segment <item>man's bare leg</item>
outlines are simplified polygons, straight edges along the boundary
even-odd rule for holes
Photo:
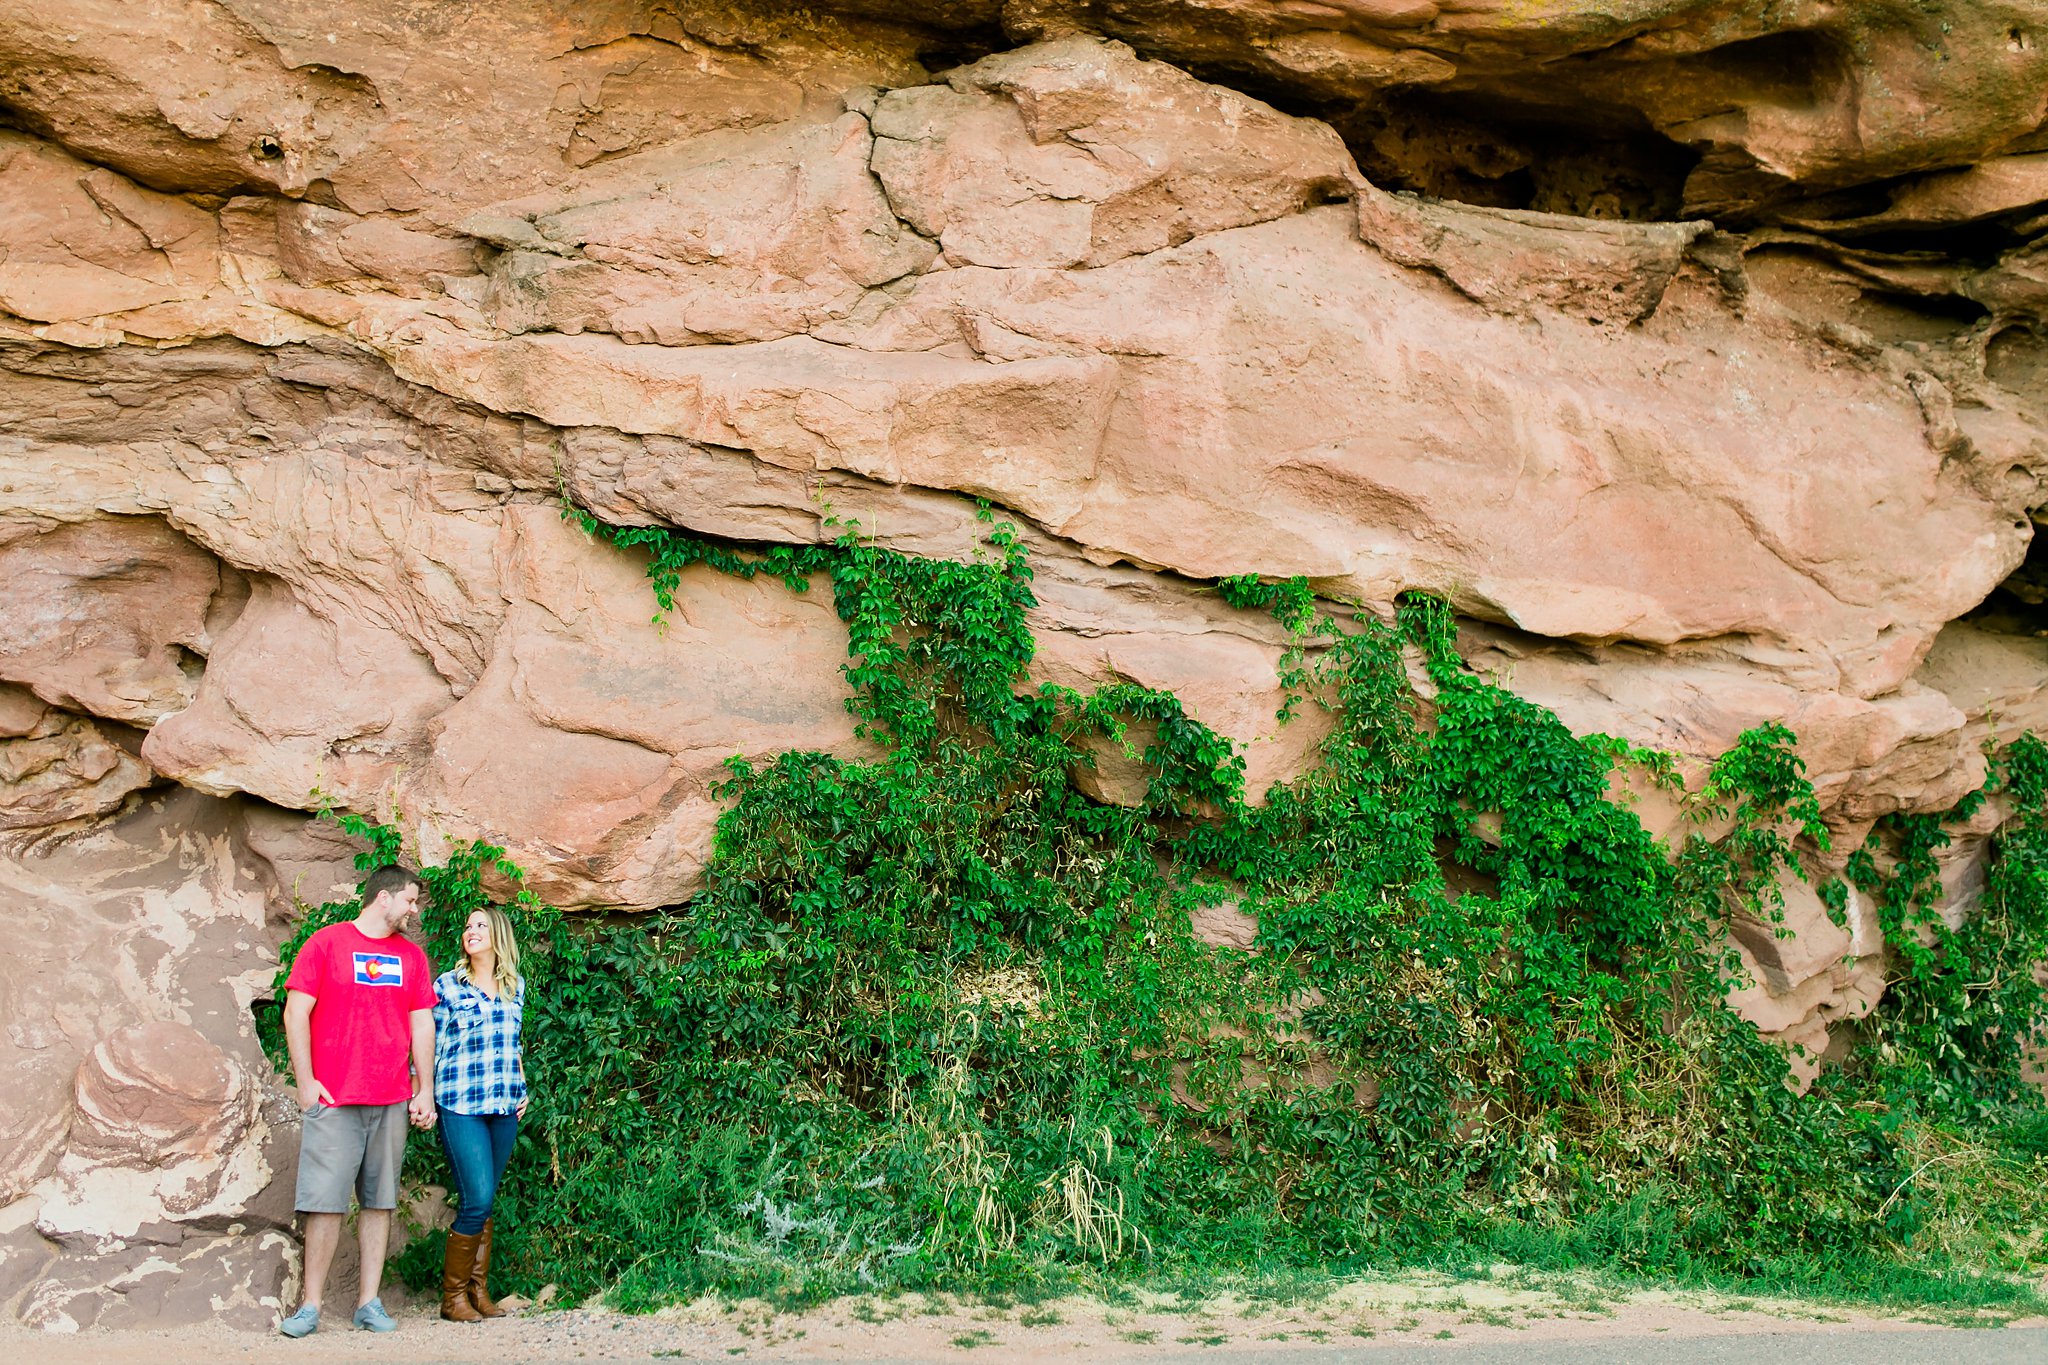
[[[321,1306],[325,1284],[338,1245],[343,1215],[331,1213],[306,1213],[304,1239],[304,1283],[302,1297],[303,1303],[317,1309]]]
[[[378,1297],[381,1289],[381,1278],[388,1245],[392,1210],[359,1209],[358,1214],[358,1236],[360,1260],[360,1280],[359,1307]]]

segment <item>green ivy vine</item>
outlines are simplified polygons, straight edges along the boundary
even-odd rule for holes
[[[1851,862],[1850,881],[1876,897],[1906,973],[1854,1056],[1796,1095],[1783,1053],[1728,1009],[1730,914],[1782,918],[1782,886],[1828,838],[1788,730],[1766,725],[1743,736],[1689,799],[1694,831],[1669,847],[1609,794],[1619,770],[1682,788],[1671,757],[1567,729],[1556,716],[1466,669],[1446,605],[1412,595],[1390,620],[1328,613],[1303,580],[1223,579],[1223,599],[1285,625],[1287,715],[1314,706],[1331,720],[1316,766],[1294,782],[1249,795],[1236,748],[1161,691],[1030,685],[1032,573],[1019,538],[986,514],[985,552],[966,564],[906,557],[848,535],[818,546],[738,546],[655,528],[616,528],[569,506],[586,532],[646,560],[660,622],[692,573],[769,574],[799,593],[824,583],[849,634],[847,705],[873,758],[809,752],[730,762],[705,890],[687,904],[626,920],[553,914],[524,895],[501,850],[472,844],[429,873],[438,954],[487,884],[516,899],[532,949],[528,1026],[535,1101],[501,1203],[501,1264],[519,1281],[646,1306],[711,1288],[802,1297],[872,1288],[1046,1284],[1074,1274],[1475,1254],[1590,1260],[1622,1268],[1767,1276],[1791,1266],[1871,1288],[1906,1266],[1925,1277],[1993,1271],[2038,1272],[2048,1175],[2040,1097],[2019,1079],[2043,1006],[2023,985],[2048,944],[2048,750],[2029,737],[2003,751],[1992,787],[2013,809],[1980,914],[1956,931],[1928,920],[1938,822],[1895,821]],[[1132,806],[1090,800],[1074,780],[1106,743],[1143,759],[1150,782]],[[1255,934],[1250,951],[1204,940],[1193,925],[1220,919]],[[342,816],[384,858],[397,834]],[[1950,1207],[1967,1172],[1979,1204],[1960,1222]]]

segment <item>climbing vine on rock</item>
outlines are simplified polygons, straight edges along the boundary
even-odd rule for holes
[[[1698,831],[1667,847],[1609,794],[1618,771],[1680,787],[1671,758],[1568,729],[1554,715],[1465,669],[1445,604],[1411,596],[1391,620],[1325,610],[1303,581],[1223,580],[1226,601],[1276,616],[1293,638],[1280,664],[1290,710],[1324,708],[1333,723],[1316,765],[1296,782],[1249,794],[1235,748],[1161,691],[1031,686],[1031,568],[1014,532],[990,520],[981,557],[953,564],[896,554],[850,535],[821,546],[734,546],[656,528],[614,528],[571,506],[586,531],[646,560],[661,621],[691,573],[770,574],[800,592],[826,585],[849,632],[848,705],[871,757],[800,753],[731,762],[705,891],[683,907],[583,927],[526,903],[535,1107],[501,1206],[502,1261],[514,1275],[643,1306],[710,1287],[802,1297],[864,1288],[1041,1283],[1091,1267],[1208,1266],[1477,1252],[1755,1275],[1783,1266],[2027,1269],[2041,1249],[2007,1233],[2042,1214],[2048,1168],[2022,1144],[1994,1147],[1966,1122],[2039,1123],[2017,1078],[2032,1015],[2019,985],[2048,901],[2042,813],[2048,763],[2031,740],[2001,759],[1999,790],[2021,812],[1995,874],[1987,927],[1938,935],[1873,1046],[1799,1096],[1786,1085],[1786,1057],[1728,1009],[1730,914],[1778,918],[1782,883],[1827,836],[1787,730],[1747,733],[1691,798]],[[1929,1144],[1964,1144],[2007,1182],[1971,1225],[1983,1238],[1922,1233],[1954,1188],[1921,1172]],[[430,877],[444,933],[492,876],[517,883],[499,850],[474,845]],[[1088,799],[1073,777],[1107,741],[1143,758],[1150,783],[1129,807]],[[1906,931],[1927,880],[1904,845],[1890,874],[1867,856],[1851,874],[1907,887],[1887,923]],[[1992,1068],[1969,1115],[1921,1077]],[[1198,939],[1198,915],[1250,925],[1250,951]]]
[[[2024,1076],[2028,1049],[2041,1041],[2048,1003],[2034,972],[2048,957],[2048,746],[2029,733],[1996,754],[1986,785],[1945,814],[1884,817],[1849,862],[1849,881],[1869,895],[1896,963],[1887,1008],[1875,1021],[1874,1040],[1914,1078],[1927,1076],[1948,1104],[1981,1109],[2032,1096]],[[2000,802],[2012,812],[2000,827],[1999,856],[1987,869],[1986,884],[1967,917],[1951,925],[1937,912],[1942,887],[1936,853],[1950,844],[1949,826],[1970,820],[1987,800]]]

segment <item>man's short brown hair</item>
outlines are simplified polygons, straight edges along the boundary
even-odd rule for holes
[[[424,881],[415,873],[396,864],[385,864],[373,870],[361,885],[361,902],[366,908],[385,892],[402,893],[407,886],[419,887],[423,894],[426,889]]]

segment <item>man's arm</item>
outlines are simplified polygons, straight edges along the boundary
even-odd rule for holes
[[[334,1103],[331,1093],[314,1075],[311,1062],[310,1021],[316,998],[302,990],[289,989],[283,1014],[289,1055],[301,1107],[306,1110]]]
[[[423,1128],[433,1126],[436,1120],[434,1093],[434,1025],[432,1009],[415,1009],[410,1012],[412,1057],[415,1079],[415,1091],[407,1111],[415,1124]]]

